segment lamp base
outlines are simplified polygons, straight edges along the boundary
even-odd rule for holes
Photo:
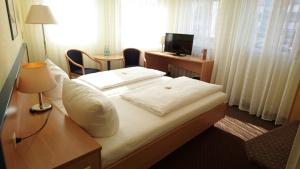
[[[40,104],[36,104],[31,107],[30,110],[31,113],[42,113],[47,111],[51,109],[52,109],[52,105],[48,103],[43,103],[41,107]]]

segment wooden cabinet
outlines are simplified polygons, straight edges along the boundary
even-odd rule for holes
[[[50,168],[69,169],[83,169],[89,167],[92,169],[96,169],[101,168],[101,153],[100,155],[101,146],[81,128],[67,116],[54,107],[51,111],[48,122],[43,130],[34,136],[24,140],[16,145],[14,145],[13,134],[14,133],[19,137],[24,137],[31,134],[40,128],[46,118],[48,112],[41,114],[32,114],[27,110],[34,104],[38,102],[37,95],[32,95],[24,94],[14,91],[10,104],[7,110],[7,115],[4,124],[1,137],[2,144],[6,165],[8,169],[46,169]]]
[[[201,81],[202,80],[208,82],[210,82],[213,68],[214,61],[212,60],[204,60],[190,56],[186,56],[182,57],[171,55],[170,53],[164,52],[145,52],[146,67],[156,69],[161,71],[168,72],[168,68],[170,64],[171,64],[190,71],[195,73],[199,75]]]
[[[295,97],[293,105],[290,113],[289,120],[290,121],[296,120],[300,120],[300,84],[299,82],[298,87]]]

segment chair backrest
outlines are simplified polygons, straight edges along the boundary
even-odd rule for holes
[[[123,54],[125,61],[125,67],[130,66],[139,66],[140,54],[141,54],[140,50],[133,48],[128,48],[123,50]]]
[[[67,57],[73,61],[74,62],[83,66],[83,56],[81,51],[80,50],[72,49],[70,51],[69,49],[66,53]],[[76,65],[75,65],[70,61],[68,60],[69,65],[71,73],[72,72],[73,72],[76,70],[82,69]]]

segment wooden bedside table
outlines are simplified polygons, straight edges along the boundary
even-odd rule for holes
[[[101,168],[101,146],[90,136],[66,115],[54,107],[53,108],[46,126],[37,134],[19,143],[14,148],[12,136],[15,131],[17,137],[24,137],[31,134],[41,127],[46,117],[48,112],[41,114],[33,114],[29,113],[29,109],[33,104],[38,102],[36,95],[32,95],[24,94],[14,91],[8,110],[8,114],[4,123],[2,135],[2,144],[6,165],[8,169],[42,169],[46,168],[73,169],[83,169],[88,168],[93,169],[97,169]]]

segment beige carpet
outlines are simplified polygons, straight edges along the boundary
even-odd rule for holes
[[[228,112],[224,119],[215,124],[215,127],[219,128],[240,138],[245,141],[246,141],[253,138],[265,133],[272,129],[276,127],[273,122],[264,121],[257,117],[253,115],[250,115],[246,112],[238,110],[236,107],[233,107],[229,108]]]

